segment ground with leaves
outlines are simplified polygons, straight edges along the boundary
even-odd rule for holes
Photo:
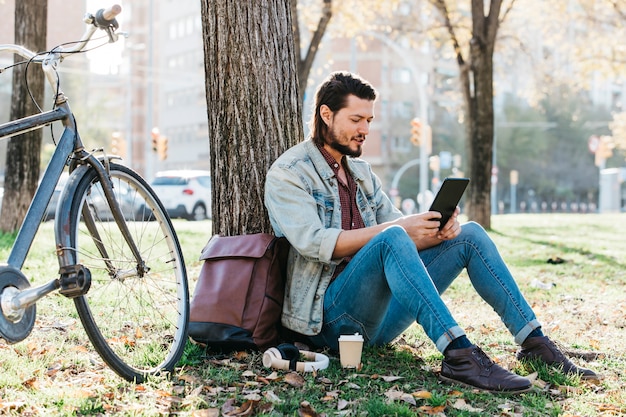
[[[622,255],[626,252],[626,241],[617,229],[626,221],[626,215],[520,215],[494,216],[492,235],[548,334],[558,341],[575,361],[602,374],[601,381],[593,383],[565,377],[536,363],[521,364],[515,360],[516,347],[497,316],[473,291],[466,276],[461,276],[443,296],[459,322],[468,332],[469,337],[502,365],[534,380],[534,391],[518,396],[495,395],[438,383],[437,378],[441,357],[417,325],[390,347],[364,349],[362,369],[345,371],[331,352],[330,368],[316,374],[300,374],[263,368],[260,352],[242,352],[225,356],[189,344],[179,366],[170,377],[156,377],[141,385],[125,382],[108,369],[90,346],[70,300],[55,294],[39,302],[37,320],[32,334],[24,341],[11,346],[0,341],[0,414],[61,416],[80,415],[117,415],[250,416],[254,415],[319,416],[604,416],[626,415],[626,360],[622,343],[626,335],[626,264]],[[200,266],[196,257],[210,235],[210,222],[175,221],[175,225],[183,246],[192,288]],[[49,223],[44,225],[25,267],[25,274],[36,284],[46,282],[56,267]],[[13,237],[0,237],[0,251],[5,259]]]

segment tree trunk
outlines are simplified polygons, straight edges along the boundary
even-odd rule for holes
[[[491,0],[488,14],[485,15],[484,0],[471,0],[472,36],[469,46],[469,59],[463,58],[462,49],[445,0],[431,0],[432,4],[439,10],[450,35],[460,72],[460,77],[464,99],[466,116],[465,120],[470,183],[467,191],[466,212],[469,219],[477,222],[487,229],[491,229],[491,178],[494,134],[493,85],[493,56],[500,19],[502,0]],[[516,0],[511,0],[503,18],[510,12]]]
[[[302,140],[301,104],[299,100],[291,14],[288,1],[281,0],[251,0],[243,2],[234,2],[218,0],[201,0],[204,44],[209,143],[212,180],[212,202],[213,232],[225,236],[272,231],[263,201],[265,176],[273,161],[290,146]]]
[[[466,70],[467,74],[464,78],[470,83],[468,88],[464,89],[465,93],[468,117],[466,120],[467,126],[469,173],[471,180],[468,191],[467,210],[468,217],[490,230],[491,212],[491,179],[493,148],[494,121],[493,100],[493,83],[492,56],[489,51],[489,47],[477,41],[470,44],[471,66]]]
[[[40,129],[9,139],[7,147],[7,162],[5,174],[4,195],[0,220],[0,229],[4,232],[15,232],[21,225],[38,184],[40,168],[42,133]],[[43,51],[46,47],[47,21],[47,0],[21,0],[15,2],[15,43],[35,51]],[[25,79],[26,65],[19,65],[13,68],[12,91],[12,100],[10,114],[11,120],[35,114],[39,111],[27,92],[29,88],[34,99],[38,104],[42,104],[44,100],[44,76],[38,64],[29,66]],[[16,63],[24,58],[15,56]]]
[[[465,64],[461,70],[469,72],[461,78],[469,86],[464,89],[468,115],[467,119],[469,168],[471,181],[469,187],[467,206],[467,214],[469,218],[477,222],[487,229],[491,229],[491,179],[494,131],[493,86],[493,56],[499,23],[499,18],[502,0],[492,0],[489,9],[489,13],[485,16],[483,0],[472,0],[472,37],[469,51],[470,57],[469,68]]]

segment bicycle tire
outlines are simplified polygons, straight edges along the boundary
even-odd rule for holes
[[[71,230],[75,231],[72,242],[78,262],[90,269],[91,285],[87,294],[74,298],[76,309],[90,341],[105,363],[124,379],[139,383],[149,376],[172,370],[180,359],[186,346],[189,315],[189,290],[183,255],[171,221],[154,191],[136,172],[122,165],[110,163],[110,173],[116,199],[121,204],[128,227],[149,271],[141,276],[137,262],[113,219],[98,176],[94,169],[88,169],[83,177],[76,183],[70,211]],[[95,222],[97,233],[88,231],[82,209],[89,211]],[[102,256],[103,250],[96,247],[98,241],[108,256]]]

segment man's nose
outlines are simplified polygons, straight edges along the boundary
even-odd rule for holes
[[[369,132],[369,124],[367,121],[363,121],[361,122],[360,122],[357,128],[358,133],[363,135],[367,135]]]

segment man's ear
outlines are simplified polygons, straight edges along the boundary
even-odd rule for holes
[[[330,122],[332,118],[333,113],[330,108],[326,105],[321,105],[320,108],[320,114],[321,118],[327,126]]]

